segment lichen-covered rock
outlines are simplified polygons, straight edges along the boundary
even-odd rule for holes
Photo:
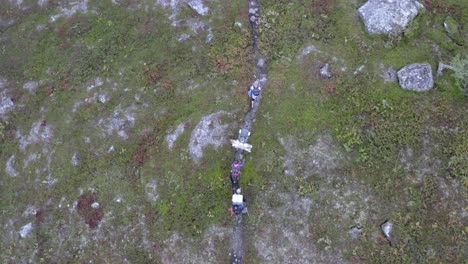
[[[404,28],[406,28],[410,21],[416,17],[419,9],[423,7],[420,3],[414,0],[370,0],[358,9],[358,12],[362,19],[369,34],[398,34],[402,32]]]
[[[399,83],[402,88],[407,90],[420,91],[426,91],[432,89],[434,84],[431,67],[429,64],[411,64],[404,67],[397,72]]]
[[[222,121],[222,118],[230,114],[223,111],[220,111],[203,117],[200,121],[196,126],[192,132],[189,144],[189,153],[193,160],[197,161],[202,158],[204,148],[210,145],[217,149],[227,142],[227,132],[231,124],[227,124]]]

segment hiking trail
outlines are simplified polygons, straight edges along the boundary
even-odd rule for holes
[[[267,80],[267,75],[265,59],[263,59],[258,49],[257,44],[258,35],[257,31],[258,27],[257,22],[260,15],[260,8],[257,0],[249,0],[249,15],[248,15],[252,39],[252,45],[255,56],[256,67],[254,84],[256,82],[260,87],[262,92],[260,94],[255,100],[252,107],[250,109],[245,115],[241,129],[244,129],[250,132],[252,124],[255,118]],[[230,255],[230,263],[235,264],[243,263],[244,249],[243,218],[243,214],[236,214],[234,224],[232,240],[232,245]],[[240,149],[236,149],[234,160],[243,161],[243,154],[244,150]],[[240,134],[238,139],[240,140]]]

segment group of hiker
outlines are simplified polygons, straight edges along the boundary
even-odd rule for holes
[[[231,164],[230,178],[232,185],[232,207],[228,209],[231,213],[231,215],[238,214],[247,213],[247,209],[245,206],[245,199],[241,193],[240,178],[241,168],[245,165],[245,161],[234,160]],[[257,80],[252,84],[248,90],[248,95],[250,99],[250,107],[253,108],[255,100],[257,99],[261,92],[261,88]],[[241,129],[239,132],[239,137],[241,142],[247,142],[250,132],[246,129]]]
[[[234,160],[231,165],[230,177],[232,185],[232,193],[233,191],[232,200],[232,208],[230,208],[231,215],[236,214],[241,214],[245,212],[246,212],[246,208],[244,205],[245,199],[241,193],[240,182],[240,169],[245,165],[245,161],[240,162],[236,160]]]

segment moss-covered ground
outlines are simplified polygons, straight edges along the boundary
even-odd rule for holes
[[[3,88],[14,103],[14,109],[0,120],[0,208],[1,212],[0,259],[2,263],[72,263],[88,261],[126,263],[223,263],[227,261],[231,223],[228,212],[230,196],[229,167],[234,152],[226,143],[219,149],[207,147],[201,160],[193,161],[188,150],[191,132],[203,116],[222,110],[232,114],[221,121],[232,124],[227,131],[228,137],[234,137],[248,105],[245,92],[253,78],[254,66],[246,0],[206,1],[210,14],[202,17],[185,4],[180,4],[175,19],[167,18],[174,12],[151,1],[86,1],[87,11],[50,20],[74,1],[48,1],[41,7],[34,2],[25,0],[19,8],[7,1],[0,3],[0,19],[14,23],[0,26],[0,79],[6,80]],[[354,262],[373,263],[462,263],[466,253],[466,199],[468,179],[467,102],[450,71],[445,71],[429,92],[419,93],[401,90],[397,82],[385,82],[381,75],[390,66],[397,70],[410,63],[430,63],[435,74],[438,62],[449,63],[457,55],[466,56],[468,8],[462,1],[422,1],[426,8],[399,37],[369,36],[355,10],[365,1],[312,0],[287,3],[277,0],[260,0],[261,11],[258,46],[269,65],[268,82],[250,139],[254,147],[242,172],[242,182],[250,214],[246,223],[247,254],[245,263],[314,263]],[[91,197],[100,204],[103,216],[95,229],[88,226],[86,216],[101,215],[89,207],[77,208],[80,197]],[[457,45],[445,33],[442,22],[448,16],[456,20],[466,46]],[[184,131],[169,150],[165,137],[183,122]],[[379,225],[387,220],[395,224],[391,239],[385,239]],[[354,225],[362,225],[363,231],[358,240],[351,240],[347,232]],[[31,221],[34,229],[26,238],[19,238],[18,229]],[[318,71],[327,62],[334,76],[323,80]],[[28,81],[39,82],[32,92],[22,87]],[[6,171],[13,155],[16,177]],[[312,45],[318,50],[301,56],[302,49]],[[314,166],[313,160],[327,164],[331,158],[333,166]],[[206,25],[192,31],[194,21]],[[285,172],[293,163],[294,175]],[[213,34],[211,42],[206,42],[210,29]],[[362,64],[363,72],[352,74]]]

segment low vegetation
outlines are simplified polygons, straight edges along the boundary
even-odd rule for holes
[[[254,78],[255,63],[245,1],[205,1],[211,13],[202,17],[186,4],[180,4],[174,18],[168,18],[174,11],[149,1],[88,1],[88,11],[61,17],[53,22],[49,19],[73,1],[48,1],[44,7],[25,0],[20,9],[9,1],[0,4],[0,81],[5,80],[0,96],[11,98],[15,107],[0,120],[0,162],[2,166],[0,206],[4,231],[0,236],[0,261],[5,262],[106,262],[127,260],[132,263],[187,263],[202,256],[205,262],[226,262],[231,224],[228,211],[231,190],[228,174],[234,151],[226,144],[217,149],[208,147],[199,161],[192,161],[188,147],[193,129],[204,116],[220,111],[231,114],[221,121],[234,125],[227,130],[227,139],[235,136],[248,104],[245,91]],[[460,1],[422,1],[425,9],[400,36],[369,36],[355,10],[366,1],[315,0],[287,2],[275,0],[259,0],[261,10],[258,45],[269,66],[268,81],[250,138],[254,151],[247,155],[241,178],[250,213],[246,222],[246,263],[287,263],[293,255],[306,262],[313,256],[320,262],[405,263],[462,263],[466,246],[465,201],[468,184],[466,48],[452,41],[444,31],[443,22],[448,15],[458,24],[460,32],[466,36],[468,8]],[[397,70],[409,63],[431,63],[434,75],[439,61],[454,66],[455,71],[445,70],[431,91],[420,93],[401,90],[397,82],[385,82],[382,76],[390,66]],[[184,129],[169,150],[165,137],[182,123]],[[385,238],[379,226],[387,220],[394,224],[391,238]],[[31,222],[34,230],[25,238],[18,237],[18,229]],[[290,139],[298,153],[289,163],[286,139]],[[355,225],[363,228],[358,240],[352,240],[347,232]],[[329,64],[332,77],[324,80],[319,73],[324,64]],[[22,87],[29,81],[37,82],[37,87],[30,91]],[[294,173],[288,173],[285,164],[295,164]],[[6,171],[9,163],[17,174],[13,176]],[[331,159],[334,166],[316,165]],[[353,74],[359,66],[365,66],[361,72]],[[306,55],[302,49],[312,47]]]

